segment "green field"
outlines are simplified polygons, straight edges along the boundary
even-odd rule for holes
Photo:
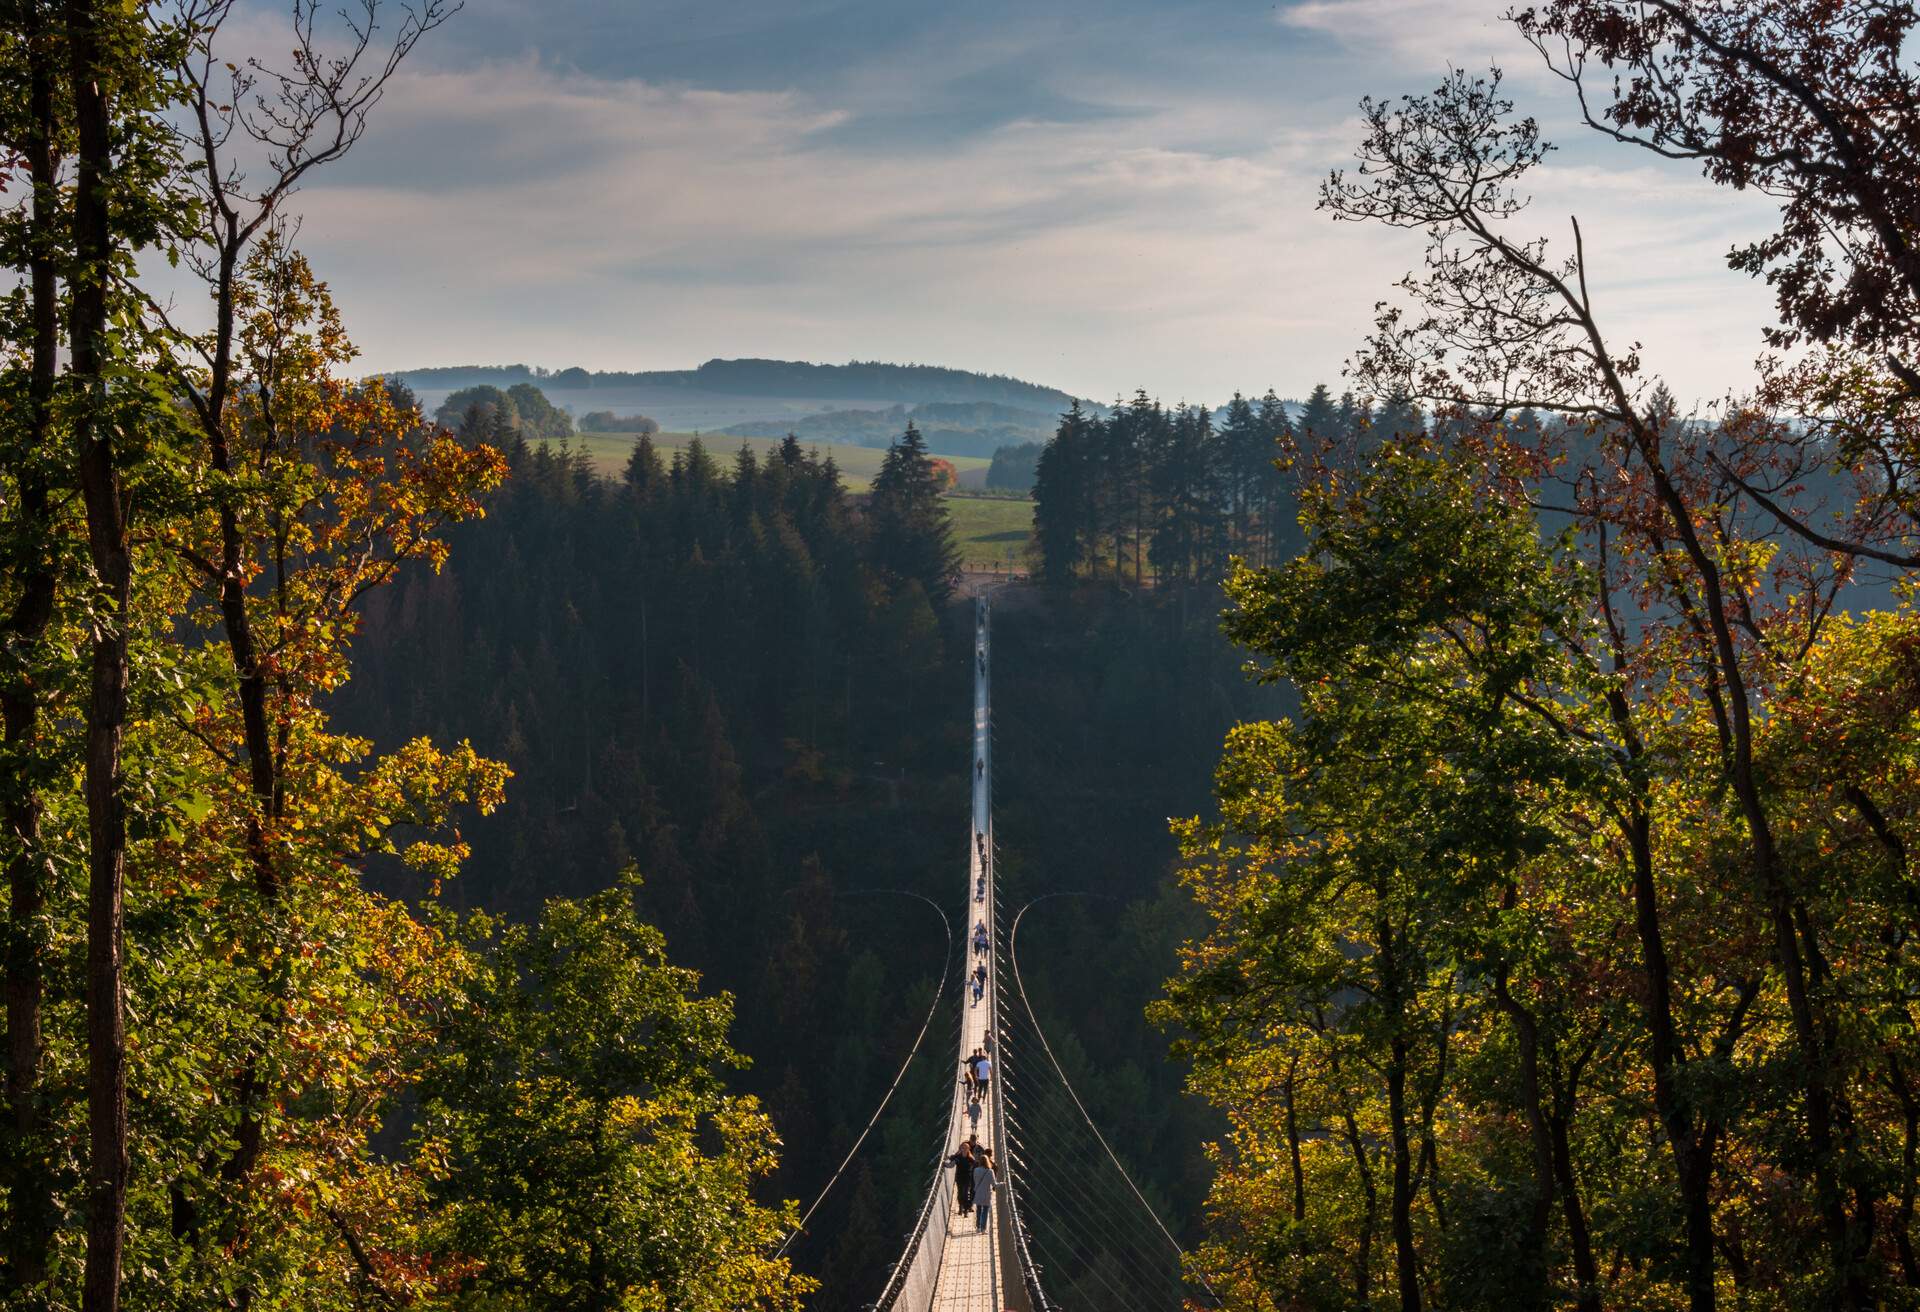
[[[1026,554],[1032,531],[1033,502],[1020,500],[955,496],[947,499],[963,564],[981,567],[1005,567],[1010,551],[1014,568],[1026,568]]]
[[[868,488],[885,454],[884,449],[840,444],[808,445],[808,449],[834,458],[850,491],[863,492]],[[572,439],[573,447],[587,449],[597,469],[608,474],[617,474],[623,469],[634,442],[634,434],[582,433]],[[735,436],[722,433],[705,433],[698,435],[710,454],[726,465],[744,443],[762,460],[780,445],[780,439]],[[681,432],[665,432],[655,435],[655,443],[667,459],[672,450],[684,448],[696,434]],[[933,454],[951,462],[960,473],[987,468],[989,458]]]

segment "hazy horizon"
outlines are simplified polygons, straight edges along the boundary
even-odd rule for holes
[[[559,0],[534,14],[508,0],[472,0],[396,77],[360,146],[301,196],[303,246],[338,293],[368,373],[472,363],[638,370],[690,368],[709,358],[915,362],[1010,375],[1096,398],[1144,388],[1168,400],[1219,402],[1237,388],[1297,395],[1338,375],[1392,281],[1419,259],[1418,237],[1335,224],[1313,210],[1317,184],[1355,145],[1357,98],[1426,89],[1448,65],[1504,64],[1517,99],[1563,147],[1538,174],[1537,203],[1519,222],[1563,241],[1570,212],[1581,216],[1601,314],[1616,340],[1644,342],[1649,365],[1689,400],[1740,389],[1761,346],[1752,325],[1769,311],[1766,289],[1724,268],[1726,249],[1761,226],[1771,209],[1579,128],[1571,99],[1484,0],[1310,0],[1276,6],[1048,3],[930,14],[869,0],[738,6],[721,15],[675,0],[620,7],[594,0]]]

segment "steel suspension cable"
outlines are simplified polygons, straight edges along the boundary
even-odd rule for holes
[[[1066,1241],[1069,1249],[1080,1248],[1093,1255],[1092,1259],[1082,1258],[1083,1273],[1111,1289],[1121,1301],[1131,1306],[1139,1306],[1137,1299],[1152,1298],[1144,1287],[1156,1283],[1155,1279],[1145,1277],[1142,1270],[1115,1255],[1125,1248],[1116,1246],[1116,1241],[1125,1239],[1084,1219],[1077,1220],[1066,1204],[1047,1188],[1034,1197],[1036,1219],[1046,1228],[1055,1232]],[[1114,1276],[1131,1283],[1126,1292],[1117,1289],[1097,1260],[1103,1254],[1112,1260]],[[1184,1292],[1178,1283],[1159,1278],[1169,1295],[1178,1303],[1184,1302]],[[1056,1203],[1060,1207],[1057,1216],[1049,1213]]]
[[[1015,915],[1008,937],[1008,952],[1015,984],[1032,1030],[1040,1040],[1042,1048],[1066,1091],[1088,1126],[1140,1205],[1183,1262],[1188,1257],[1184,1249],[1165,1226],[1152,1206],[1147,1201],[1087,1111],[1050,1047],[1034,1013],[1024,987],[1017,956],[1017,934],[1020,923],[1025,914],[1040,902],[1067,896],[1109,896],[1104,894],[1062,891],[1031,900]],[[1196,1277],[1209,1296],[1217,1303],[1218,1297],[1204,1279]]]
[[[1084,1239],[1088,1230],[1098,1230],[1111,1236],[1118,1233],[1125,1240],[1124,1230],[1135,1228],[1127,1225],[1125,1212],[1111,1199],[1104,1210],[1095,1195],[1097,1188],[1089,1178],[1085,1184],[1076,1181],[1063,1170],[1057,1179],[1036,1170],[1027,1177],[1033,1184],[1044,1189],[1065,1215],[1070,1204],[1077,1204],[1084,1209],[1080,1237]],[[1150,1261],[1132,1243],[1124,1243],[1121,1247],[1111,1250],[1115,1264],[1143,1283],[1163,1282],[1178,1297],[1185,1283],[1178,1271],[1160,1267]],[[1015,1135],[1022,1150],[1027,1147],[1025,1140]],[[1030,1162],[1023,1151],[1019,1157],[1024,1164]],[[1041,1151],[1049,1151],[1046,1145],[1039,1145]]]
[[[886,1109],[893,1095],[897,1091],[920,1048],[946,989],[948,969],[952,954],[951,918],[934,900],[920,893],[897,889],[862,889],[840,893],[835,896],[897,895],[915,898],[931,906],[941,918],[946,935],[946,944],[933,998],[926,1017],[908,1054],[873,1114],[823,1188],[775,1253],[779,1258],[805,1229],[806,1225],[836,1184]]]
[[[1011,1119],[1011,1124],[1030,1130],[1037,1143],[1041,1135],[1056,1136],[1067,1143],[1063,1152],[1055,1147],[1056,1156],[1051,1159],[1059,1161],[1064,1166],[1078,1166],[1090,1181],[1102,1163],[1100,1158],[1082,1144],[1073,1143],[1069,1136],[1071,1129],[1077,1128],[1078,1122],[1072,1121],[1066,1111],[1054,1112],[1037,1112],[1031,1121],[1017,1112]],[[1054,1122],[1050,1125],[1042,1116],[1054,1116]]]
[[[1014,1159],[1024,1168],[1021,1178],[1040,1193],[1032,1198],[1035,1216],[1042,1224],[1042,1248],[1048,1239],[1066,1242],[1069,1251],[1107,1252],[1115,1267],[1142,1287],[1161,1286],[1176,1304],[1184,1300],[1184,1282],[1178,1268],[1162,1266],[1145,1255],[1160,1245],[1141,1233],[1145,1222],[1109,1190],[1102,1191],[1095,1176],[1104,1164],[1072,1142],[1069,1131],[1014,1117],[1009,1127]],[[1104,1247],[1091,1237],[1096,1232],[1107,1237]],[[1065,1149],[1053,1136],[1068,1135]],[[1044,1162],[1055,1169],[1040,1169]]]
[[[1184,1291],[1178,1271],[1161,1267],[1145,1258],[1146,1245],[1118,1237],[1145,1224],[1132,1209],[1120,1207],[1110,1193],[1101,1193],[1095,1178],[1106,1164],[1085,1141],[1085,1128],[1057,1098],[1034,1104],[1042,1110],[1038,1120],[1025,1115],[1011,1086],[1002,1091],[1010,1109],[1006,1122],[1010,1160],[1016,1177],[1045,1192],[1032,1200],[1045,1248],[1059,1241],[1084,1265],[1084,1252],[1108,1252],[1116,1269],[1143,1288],[1161,1286],[1176,1304],[1183,1301]],[[1022,1234],[1023,1250],[1030,1266],[1035,1265]],[[1015,1044],[1012,1030],[1002,1037],[1007,1044]],[[1094,1233],[1107,1236],[1104,1249]],[[1040,1171],[1043,1162],[1056,1170]]]
[[[1102,1257],[1111,1262],[1114,1271],[1143,1291],[1158,1287],[1177,1307],[1185,1302],[1185,1287],[1182,1279],[1163,1270],[1155,1270],[1120,1255],[1127,1251],[1124,1235],[1073,1209],[1073,1201],[1057,1193],[1050,1184],[1035,1183],[1036,1192],[1030,1200],[1035,1218],[1044,1229],[1054,1231],[1055,1237],[1066,1242],[1070,1252],[1075,1246],[1085,1251],[1078,1256],[1084,1269],[1094,1271]]]

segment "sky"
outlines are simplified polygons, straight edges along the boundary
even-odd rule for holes
[[[1539,173],[1523,226],[1565,242],[1570,214],[1582,221],[1597,306],[1615,341],[1644,343],[1648,362],[1686,400],[1710,400],[1748,379],[1770,303],[1764,289],[1725,269],[1726,249],[1767,226],[1768,207],[1579,127],[1569,95],[1498,17],[1506,0],[1181,0],[969,0],[473,0],[425,40],[389,88],[359,146],[300,193],[301,244],[337,295],[368,371],[470,362],[672,370],[718,356],[917,362],[1012,374],[1099,399],[1142,388],[1167,401],[1219,402],[1235,390],[1296,396],[1339,375],[1381,299],[1421,255],[1418,236],[1336,223],[1314,210],[1318,184],[1358,143],[1358,97],[1430,90],[1449,68],[1506,67],[1513,94],[1562,148]],[[262,1],[233,38],[275,49],[277,7]]]

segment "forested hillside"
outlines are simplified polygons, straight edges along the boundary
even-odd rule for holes
[[[522,383],[537,386],[556,404],[580,416],[602,411],[631,412],[652,416],[669,430],[724,430],[735,425],[751,425],[751,434],[781,437],[794,424],[813,422],[816,428],[801,435],[815,440],[884,443],[901,426],[893,408],[931,407],[923,414],[914,409],[922,427],[985,435],[1044,421],[1074,400],[1066,391],[1013,378],[938,366],[868,362],[833,365],[791,361],[740,359],[708,361],[693,370],[591,371],[576,367],[552,370],[521,365],[451,367],[394,371],[388,376],[408,386],[433,409],[452,391],[489,386],[504,392]],[[992,454],[986,437],[976,435],[962,453]]]
[[[1066,392],[1014,378],[930,365],[854,361],[843,365],[760,359],[712,359],[691,370],[591,371],[576,367],[550,370],[520,364],[496,366],[471,365],[400,370],[390,375],[417,388],[436,389],[488,384],[503,388],[529,381],[556,390],[619,390],[647,387],[706,391],[728,395],[879,399],[897,402],[987,403],[1044,410],[1062,407],[1074,399]]]
[[[1422,231],[1428,246],[1348,366],[1361,392],[1398,399],[1360,426],[1300,424],[1289,440],[1305,538],[1287,560],[1230,575],[1228,629],[1257,679],[1299,690],[1296,714],[1234,729],[1216,772],[1217,811],[1179,822],[1190,888],[1209,921],[1156,1015],[1182,1025],[1194,1083],[1227,1117],[1199,1263],[1229,1307],[1872,1309],[1915,1306],[1920,1288],[1913,1233],[1920,1133],[1912,943],[1920,713],[1913,469],[1920,266],[1912,258],[1915,100],[1912,8],[1558,1],[1507,15],[1608,141],[1700,163],[1708,180],[1779,199],[1777,224],[1728,260],[1769,285],[1775,315],[1751,326],[1768,351],[1740,398],[1688,412],[1623,325],[1622,278],[1579,225],[1523,213],[1551,147],[1491,73],[1450,72],[1431,92],[1362,102],[1356,166],[1323,182],[1320,205],[1339,219]],[[1099,478],[1049,547],[1063,573],[1151,558],[1178,514],[1104,513]]]
[[[588,313],[587,286],[682,332],[687,289],[838,341],[927,318],[899,289],[985,285],[992,316],[952,293],[927,341],[1002,343],[1014,315],[1034,358],[1070,361],[1148,303],[1155,376],[1197,378],[1274,305],[1237,301],[1249,190],[1302,176],[1220,116],[1226,61],[1172,37],[1251,28],[1173,8],[1075,35],[1154,40],[1144,83],[1116,45],[1080,42],[1116,112],[1083,115],[1032,69],[1063,67],[1056,22],[864,6],[858,41],[801,5],[645,36],[679,61],[726,56],[726,85],[461,48],[405,77],[459,0],[242,7],[223,0],[0,0],[0,1312],[847,1312],[924,1310],[1323,1312],[1920,1312],[1920,110],[1920,7],[1863,0],[1539,0],[1502,21],[1597,144],[1662,171],[1562,165],[1496,67],[1359,105],[1357,168],[1318,172],[1321,211],[1426,241],[1380,303],[1362,259],[1305,293],[1351,286],[1374,306],[1334,391],[1165,406],[1147,389],[1105,408],[1017,378],[918,365],[731,359],[655,374],[475,367],[368,376],[338,302],[294,205],[394,107],[416,133],[314,210],[346,233],[347,289],[394,246],[429,268],[376,271],[424,357],[459,358],[489,331],[445,311],[476,284],[523,319]],[[1240,15],[1267,42],[1308,31],[1318,97],[1368,12],[1392,13],[1383,66],[1452,37],[1451,9],[1311,3]],[[1695,352],[1735,316],[1761,358],[1693,409],[1644,322]],[[1680,164],[1760,207],[1600,236],[1558,206],[1569,190],[1637,223],[1687,215]],[[605,149],[646,187],[601,247],[569,160]],[[608,45],[647,15],[499,4],[468,16]],[[865,62],[801,79],[813,27],[859,52],[938,48],[876,100]],[[1702,230],[1763,296],[1672,308]],[[526,248],[476,255],[489,219],[536,196]],[[1163,299],[1144,277],[1184,251],[1197,275]],[[694,127],[748,138],[668,168]],[[497,147],[484,170],[444,143],[462,122]],[[555,131],[575,113],[646,139]],[[730,239],[745,177],[758,227]],[[954,1070],[956,1030],[993,1060]]]
[[[964,856],[968,672],[964,614],[943,604],[943,581],[912,573],[938,523],[886,530],[881,508],[856,506],[795,443],[761,463],[742,456],[719,465],[700,450],[666,464],[641,442],[623,480],[603,480],[546,447],[509,444],[511,471],[484,519],[455,529],[445,570],[414,573],[369,607],[353,680],[336,701],[343,719],[382,740],[458,730],[511,767],[510,805],[461,829],[474,852],[446,899],[522,916],[552,894],[590,893],[630,861],[642,872],[641,908],[664,928],[674,955],[738,998],[735,1042],[755,1063],[735,1083],[762,1094],[786,1143],[774,1190],[809,1201],[851,1142],[908,1049],[942,965],[943,932],[929,908],[874,889],[918,890],[947,905]],[[1141,1011],[1169,972],[1186,913],[1169,898],[1173,847],[1162,822],[1170,795],[1197,804],[1218,735],[1259,699],[1237,679],[1204,597],[1197,606],[1101,592],[1002,601],[1001,825],[1011,897],[1086,888],[1119,900],[1033,920],[1036,1002],[1076,1059],[1098,1113],[1178,1219],[1191,1227],[1205,1177],[1196,1118]],[[898,1104],[795,1254],[827,1283],[810,1306],[855,1308],[882,1280],[919,1201],[949,1054],[941,1045],[915,1071]]]
[[[0,313],[0,867],[4,869],[5,1116],[0,1118],[0,1303],[10,1309],[265,1309],[650,1307],[791,1312],[813,1285],[776,1251],[799,1214],[766,1187],[781,1145],[763,1106],[736,1090],[735,1005],[706,991],[638,912],[617,852],[587,878],[528,888],[511,922],[438,897],[461,884],[469,830],[502,805],[510,767],[473,750],[469,733],[356,735],[334,717],[366,606],[445,563],[452,532],[486,514],[530,432],[565,430],[534,388],[475,408],[488,431],[458,437],[424,417],[404,389],[348,372],[355,353],[330,289],[295,246],[288,197],[358,138],[392,74],[452,9],[428,2],[391,27],[367,14],[336,59],[312,53],[329,16],[298,6],[279,40],[298,50],[282,74],[261,73],[260,14],[228,27],[231,7],[35,3],[9,5],[0,32],[0,253],[13,279]],[[178,266],[187,283],[156,293],[146,273]],[[724,763],[713,759],[704,790],[726,804]],[[169,318],[176,296],[193,303],[194,332]]]

